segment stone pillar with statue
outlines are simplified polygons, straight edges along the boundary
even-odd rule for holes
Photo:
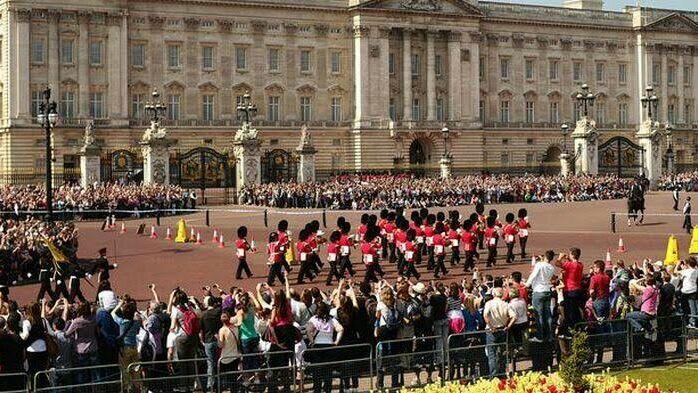
[[[667,171],[672,174],[674,163],[674,155],[671,143],[671,138],[673,127],[669,124],[662,124],[656,120],[658,111],[659,98],[654,93],[653,86],[649,86],[645,89],[646,93],[641,99],[642,106],[646,111],[646,115],[645,119],[641,124],[635,136],[638,140],[638,144],[643,148],[642,155],[642,172],[649,182],[652,189],[655,186],[657,181],[663,174],[663,167],[662,140],[666,137],[666,151],[665,155],[667,163]]]
[[[317,149],[313,146],[312,138],[308,130],[306,125],[303,125],[301,129],[301,137],[299,145],[296,149],[296,151],[299,155],[299,169],[297,177],[298,183],[304,183],[315,182],[316,178],[315,155],[317,153]]]
[[[574,150],[575,170],[576,174],[583,174],[594,175],[598,174],[598,144],[599,134],[596,127],[596,122],[589,117],[591,107],[593,107],[596,96],[590,92],[587,84],[581,85],[581,91],[575,95],[577,110],[581,117],[576,123],[575,129],[572,134]]]
[[[143,159],[143,183],[147,185],[152,184],[161,184],[165,185],[169,184],[169,149],[173,145],[173,141],[167,137],[167,131],[160,123],[166,109],[165,105],[159,101],[159,93],[155,89],[152,94],[153,101],[146,103],[144,108],[145,113],[151,118],[150,126],[144,133],[139,144],[141,147]]]
[[[257,130],[252,127],[251,122],[252,117],[256,114],[257,110],[256,106],[251,101],[250,93],[245,93],[237,107],[237,111],[243,115],[243,121],[241,126],[236,132],[233,143],[233,149],[236,161],[236,187],[238,191],[248,186],[253,186],[261,183],[261,155],[260,151],[261,143]]]
[[[442,134],[444,146],[444,152],[439,162],[440,170],[440,174],[442,179],[447,179],[451,178],[452,174],[452,164],[453,158],[451,153],[448,147],[448,143],[450,136],[450,130],[445,125],[442,129]]]
[[[79,152],[80,160],[80,171],[81,179],[80,183],[83,188],[91,184],[99,183],[101,181],[100,148],[96,143],[94,133],[94,121],[90,120],[85,127],[84,140]]]

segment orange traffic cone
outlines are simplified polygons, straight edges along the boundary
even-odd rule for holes
[[[124,234],[126,233],[126,229],[125,224],[126,223],[122,222],[121,227],[120,234]]]
[[[612,270],[613,267],[612,262],[611,253],[610,249],[608,249],[606,254],[605,261],[605,269],[608,270]]]
[[[622,237],[620,237],[618,243],[618,248],[617,252],[620,253],[624,253],[628,251],[624,245],[624,243]]]
[[[166,232],[166,238],[164,239],[171,241],[172,239],[171,227],[169,226],[168,225]]]
[[[190,230],[189,242],[190,241],[194,241],[196,238],[196,233],[193,227]]]
[[[196,244],[198,245],[202,245],[203,243],[201,238],[201,234],[199,230],[196,235]]]
[[[225,248],[224,236],[221,234],[219,239],[218,248]]]
[[[219,241],[219,237],[218,230],[216,229],[214,229],[213,234],[212,243],[218,243]]]
[[[150,238],[152,239],[156,239],[158,238],[158,234],[157,234],[155,226],[151,226],[151,231]]]

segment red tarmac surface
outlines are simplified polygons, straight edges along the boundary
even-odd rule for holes
[[[217,283],[226,289],[233,285],[252,289],[256,283],[267,279],[266,257],[263,252],[267,235],[281,218],[289,220],[291,232],[295,235],[303,224],[313,219],[322,220],[321,211],[287,210],[280,212],[269,208],[269,228],[264,228],[263,209],[248,207],[215,207],[215,210],[238,209],[246,212],[214,211],[210,213],[211,227],[205,227],[205,215],[200,213],[183,216],[189,225],[201,230],[204,245],[180,244],[165,240],[165,232],[168,224],[176,236],[176,222],[180,217],[164,218],[158,230],[159,238],[155,240],[148,236],[153,219],[130,219],[125,221],[127,233],[119,235],[120,221],[117,225],[117,230],[102,232],[98,222],[84,222],[78,224],[80,232],[80,257],[92,258],[101,247],[107,247],[109,260],[120,265],[112,273],[111,282],[118,294],[129,294],[137,299],[150,299],[147,283],[155,283],[161,299],[166,299],[171,289],[179,285],[197,295],[201,286]],[[667,214],[660,216],[647,216],[643,226],[629,228],[624,217],[619,217],[617,225],[618,233],[613,235],[610,230],[610,211],[626,212],[626,200],[584,202],[553,204],[509,204],[485,207],[498,209],[500,217],[510,211],[515,213],[521,207],[527,208],[532,227],[527,252],[538,254],[548,249],[559,251],[575,246],[582,248],[582,260],[588,263],[596,259],[604,259],[607,250],[611,249],[613,259],[638,260],[648,257],[658,260],[664,258],[668,235],[677,234],[682,258],[687,254],[690,238],[681,228],[683,217],[672,210],[671,194],[667,192],[654,192],[647,195],[647,214]],[[250,230],[249,239],[255,239],[261,251],[249,259],[255,277],[239,281],[234,279],[235,260],[232,246],[238,225],[247,225]],[[484,269],[484,262],[478,266],[481,271],[501,275],[518,269],[526,275],[530,269],[530,260],[522,261],[518,259],[512,266],[501,261],[492,269]],[[11,295],[21,303],[31,301],[39,290],[37,285],[11,288]],[[360,213],[327,211],[327,233],[334,227],[337,217],[343,215],[351,220],[353,229],[357,227]],[[226,249],[221,249],[211,241],[214,228],[218,228],[226,239]],[[458,266],[440,280],[448,282],[466,277]],[[387,280],[394,280],[397,272],[393,264],[382,262]],[[363,278],[364,267],[359,264],[355,253],[352,259],[357,270],[357,279]],[[629,251],[623,254],[615,253],[620,235]],[[82,288],[88,298],[94,298],[95,290],[84,282]],[[326,266],[320,277],[313,284],[325,289]],[[423,280],[434,276],[423,265],[419,268]],[[146,235],[135,235],[139,223],[146,223]],[[473,206],[457,208],[468,215],[475,210]],[[294,283],[298,267],[289,275]],[[324,260],[326,250],[322,249],[321,254]]]

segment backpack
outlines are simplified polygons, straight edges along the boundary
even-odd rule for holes
[[[393,309],[389,309],[389,314],[382,316],[386,322],[385,327],[387,330],[392,332],[397,331],[401,324],[400,317],[399,313],[396,308],[391,308]]]
[[[199,318],[198,317],[192,308],[188,307],[184,309],[179,308],[182,315],[182,320],[181,327],[184,332],[187,336],[191,336],[198,335],[201,330]]]

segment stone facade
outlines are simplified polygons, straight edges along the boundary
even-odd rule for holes
[[[698,161],[696,86],[698,71],[698,12],[629,7],[620,12],[458,0],[270,0],[192,2],[183,0],[110,2],[95,0],[69,0],[58,3],[47,0],[8,0],[0,7],[0,172],[43,167],[43,134],[33,118],[38,92],[49,83],[63,119],[53,137],[55,168],[78,167],[82,132],[87,121],[96,120],[96,141],[103,153],[124,149],[140,155],[138,141],[149,123],[142,111],[152,89],[158,88],[169,110],[164,123],[173,141],[172,155],[205,146],[234,157],[234,133],[240,124],[235,102],[248,90],[260,110],[253,124],[260,131],[261,153],[281,149],[294,155],[303,124],[313,133],[317,171],[409,169],[409,163],[438,172],[443,147],[442,126],[450,129],[449,145],[455,173],[468,169],[522,167],[539,168],[543,161],[559,166],[558,155],[564,147],[559,124],[576,122],[573,96],[583,82],[599,95],[591,114],[600,134],[600,144],[617,135],[636,141],[635,134],[644,117],[640,101],[645,85],[652,84],[660,98],[659,120],[673,123],[677,165],[690,165]]]

